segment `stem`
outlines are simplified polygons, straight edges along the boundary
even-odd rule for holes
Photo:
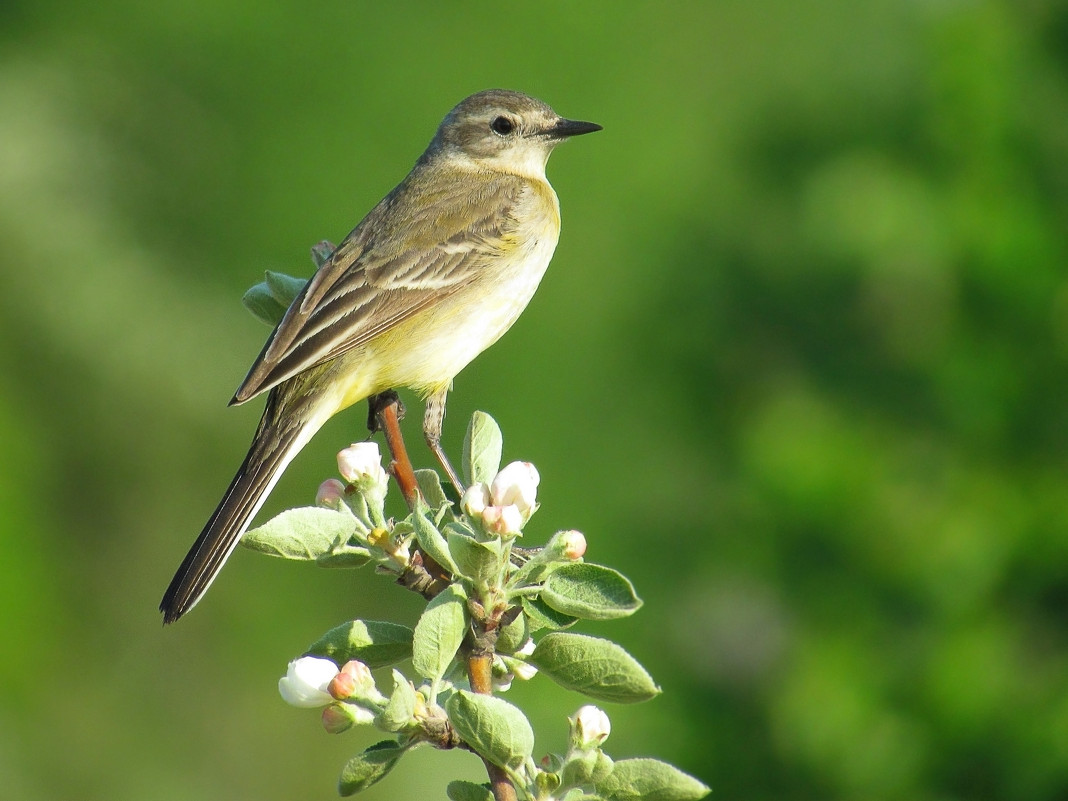
[[[392,459],[389,469],[397,482],[410,511],[415,511],[422,500],[411,462],[407,454],[399,424],[399,399],[393,391],[380,394],[371,400],[373,416],[385,436]],[[471,653],[467,663],[469,680],[474,693],[492,696],[492,672],[493,648],[491,644],[488,649],[480,648]],[[518,801],[515,787],[504,769],[484,760],[495,801]],[[485,622],[475,624],[485,631]],[[431,566],[440,568],[431,560]],[[454,475],[452,479],[455,485],[457,479]],[[424,560],[430,558],[423,554]]]
[[[481,649],[473,650],[467,660],[468,675],[472,691],[478,694],[492,695],[492,667],[493,653],[492,648],[487,652]],[[493,795],[495,801],[518,801],[515,788],[506,771],[502,768],[484,760]],[[483,629],[485,623],[476,621],[476,625]]]
[[[491,788],[495,801],[518,801],[515,788],[505,770],[484,760],[490,781]]]
[[[469,681],[473,692],[477,694],[492,695],[492,654],[473,654],[468,657],[467,665]]]

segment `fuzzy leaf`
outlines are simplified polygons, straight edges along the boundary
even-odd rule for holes
[[[636,758],[617,761],[607,778],[597,784],[595,791],[609,801],[697,801],[710,793],[711,789],[695,778],[666,763],[651,758]]]
[[[273,327],[279,323],[287,310],[289,304],[283,305],[273,296],[265,282],[260,282],[247,290],[242,297],[242,303],[256,318]]]
[[[629,580],[613,569],[590,563],[573,563],[560,566],[547,577],[541,595],[546,604],[559,612],[590,620],[608,620],[627,616],[637,611],[642,604]]]
[[[478,483],[490,484],[499,469],[503,447],[503,436],[497,423],[490,415],[477,410],[472,416],[463,444],[463,464],[464,476],[469,486]]]
[[[417,542],[422,550],[448,572],[455,575],[459,572],[453,561],[445,539],[437,528],[426,515],[431,512],[422,503],[406,520],[410,522],[414,529]]]
[[[598,748],[589,751],[577,753],[564,764],[560,772],[561,781],[566,786],[577,786],[601,783],[612,772],[614,764],[610,757]]]
[[[362,546],[343,545],[337,548],[332,552],[316,558],[316,563],[319,567],[330,568],[358,568],[367,564],[370,560],[370,551]]]
[[[494,801],[492,792],[488,783],[480,784],[476,784],[472,782],[460,780],[456,780],[449,783],[446,789],[448,797],[451,801]]]
[[[354,620],[330,630],[307,650],[307,654],[332,659],[337,665],[343,665],[350,660],[357,659],[374,668],[391,665],[411,656],[413,647],[413,630],[406,626],[388,622]]]
[[[530,636],[530,630],[528,617],[520,612],[514,618],[499,629],[496,645],[497,654],[512,655],[527,642]]]
[[[394,740],[385,740],[369,747],[362,753],[351,759],[343,768],[338,785],[338,791],[341,796],[350,796],[365,789],[382,779],[395,765],[406,749],[400,746]]]
[[[311,256],[315,265],[316,269],[320,268],[329,260],[336,248],[334,244],[327,240],[322,240],[311,247]]]
[[[414,470],[418,486],[421,493],[432,513],[431,517],[435,524],[440,525],[446,511],[451,507],[451,503],[442,486],[441,479],[436,471],[428,469]]]
[[[445,705],[450,721],[462,740],[481,756],[496,766],[518,768],[532,754],[534,743],[534,734],[526,717],[519,709],[503,699],[459,690],[451,695]]]
[[[558,612],[547,605],[539,596],[538,598],[523,598],[521,603],[525,614],[529,621],[530,630],[534,631],[544,628],[555,630],[565,629],[577,622],[578,618]]]
[[[627,703],[644,701],[656,696],[660,690],[642,666],[620,646],[608,640],[566,632],[554,632],[543,637],[527,660],[561,686],[600,700]]]
[[[473,581],[486,583],[491,581],[501,573],[502,549],[500,540],[491,540],[481,542],[466,534],[459,527],[449,526],[447,530],[447,540],[450,554],[461,576]]]
[[[383,710],[376,718],[376,725],[386,731],[399,732],[411,722],[414,714],[416,702],[416,692],[409,681],[398,670],[393,670],[392,674],[395,683],[394,690]]]
[[[413,644],[413,668],[422,676],[432,681],[439,681],[448,670],[467,631],[466,596],[459,585],[452,584],[429,602],[416,626]]]
[[[286,309],[291,305],[307,283],[307,279],[290,276],[279,272],[265,271],[265,283],[273,298]]]
[[[313,561],[330,554],[335,546],[346,542],[355,530],[356,522],[350,513],[319,507],[302,507],[285,511],[258,527],[245,532],[240,542],[243,546],[269,555],[294,560]]]

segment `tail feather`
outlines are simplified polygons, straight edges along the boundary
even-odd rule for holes
[[[322,421],[298,410],[282,415],[280,394],[277,390],[272,392],[250,449],[222,499],[180,566],[167,589],[160,605],[166,623],[174,622],[195,606],[214,580],[286,467],[321,425]]]

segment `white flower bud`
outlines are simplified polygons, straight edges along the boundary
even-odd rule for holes
[[[467,488],[461,500],[461,505],[465,513],[469,516],[475,518],[481,517],[483,511],[490,503],[490,494],[489,489],[485,483],[476,483]]]
[[[339,672],[338,668],[331,660],[309,656],[304,656],[289,663],[286,676],[279,680],[279,691],[285,702],[298,707],[318,707],[327,705],[334,701],[327,689],[333,679]]]
[[[496,506],[515,505],[522,515],[525,522],[533,512],[536,501],[536,492],[540,479],[538,472],[532,463],[515,461],[509,464],[495,476],[490,486],[491,503]]]
[[[529,681],[537,674],[538,669],[527,662],[514,659],[511,665],[511,669],[519,679]],[[535,651],[535,643],[533,638],[529,638],[525,644],[515,652],[515,657],[530,656]]]
[[[538,672],[537,668],[530,664],[525,662],[519,662],[517,659],[512,666],[512,671],[517,678],[521,680],[528,681],[532,679]]]
[[[363,487],[374,486],[385,487],[388,483],[388,475],[381,465],[381,456],[377,443],[368,441],[354,444],[338,453],[337,458],[340,475],[348,482]]]
[[[586,750],[597,748],[606,740],[610,733],[611,727],[609,719],[605,712],[592,705],[585,705],[578,710],[573,718],[568,718],[571,725],[571,736],[572,746],[577,749]]]

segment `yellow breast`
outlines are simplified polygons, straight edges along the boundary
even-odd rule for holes
[[[530,301],[543,276],[558,242],[560,223],[557,197],[547,182],[535,182],[512,212],[517,224],[512,235],[500,246],[498,255],[482,264],[477,275],[456,291],[338,360],[337,371],[341,392],[338,408],[343,408],[377,392],[396,387],[410,387],[424,396],[448,389],[454,377],[480,353],[498,340],[513,324]]]

